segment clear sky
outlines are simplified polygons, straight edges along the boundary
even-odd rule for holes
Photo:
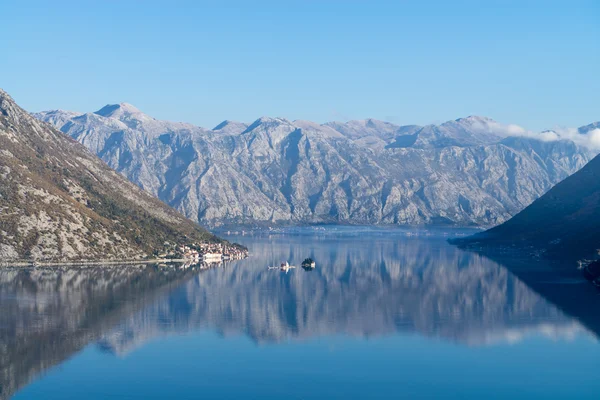
[[[403,124],[434,123],[469,115],[484,115],[506,123],[515,123],[537,131],[558,126],[575,127],[600,119],[600,1],[373,1],[175,1],[47,1],[3,0],[0,9],[0,85],[30,112],[58,108],[80,111],[94,111],[108,103],[129,102],[156,118],[190,122],[210,128],[225,119],[252,121],[263,115],[318,121],[376,118]]]

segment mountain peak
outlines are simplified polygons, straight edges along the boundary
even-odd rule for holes
[[[241,133],[245,133],[255,129],[262,126],[267,127],[273,127],[283,125],[293,125],[292,122],[284,118],[274,117],[262,116],[249,125],[246,130]]]
[[[468,124],[480,123],[485,124],[494,123],[496,122],[492,119],[488,117],[482,116],[471,115],[466,117],[455,119],[454,122],[463,123],[470,123]]]
[[[12,99],[10,95],[0,88],[0,111],[2,114],[7,116],[8,114],[9,109],[14,108],[15,104],[14,100]]]
[[[224,121],[220,123],[211,130],[215,132],[230,134],[238,134],[242,132],[248,128],[248,124],[240,122],[228,120],[224,120]]]
[[[263,116],[258,119],[254,122],[267,123],[275,123],[279,124],[283,123],[290,124],[292,122],[285,118],[279,117],[275,117]]]
[[[581,134],[586,134],[592,131],[594,131],[598,129],[600,129],[600,121],[598,121],[578,128],[578,132]]]
[[[108,104],[99,110],[94,113],[106,117],[116,117],[120,116],[124,114],[137,114],[142,112],[139,109],[132,105],[128,103],[123,102],[118,104]]]
[[[9,94],[0,88],[0,116],[5,116],[13,122],[18,123],[23,115],[28,115],[25,111],[18,106]]]
[[[212,130],[219,130],[224,128],[234,122],[229,120],[224,120],[213,128]]]

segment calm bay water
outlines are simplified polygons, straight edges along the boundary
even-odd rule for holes
[[[600,387],[597,372],[600,368],[598,292],[576,274],[544,270],[538,266],[510,265],[510,270],[490,259],[449,246],[441,234],[408,236],[406,231],[330,228],[325,230],[305,229],[286,234],[229,237],[250,247],[251,258],[206,271],[148,267],[69,269],[0,269],[0,399],[103,399],[290,398],[294,399],[375,398],[596,398]],[[306,256],[317,260],[316,269],[306,271],[298,266]],[[284,261],[299,267],[286,272],[266,268]]]

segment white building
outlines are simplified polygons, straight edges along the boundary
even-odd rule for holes
[[[204,254],[204,261],[207,262],[220,262],[222,259],[222,254],[218,253],[208,253]]]

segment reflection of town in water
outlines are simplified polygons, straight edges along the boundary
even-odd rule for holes
[[[97,343],[107,352],[125,354],[153,337],[203,329],[246,335],[256,342],[277,342],[336,334],[350,335],[358,338],[407,332],[473,346],[516,341],[534,333],[558,338],[569,338],[579,334],[596,335],[577,320],[567,315],[497,263],[475,254],[464,252],[446,244],[444,239],[388,236],[330,236],[276,235],[238,238],[250,251],[250,258],[238,261],[198,262],[187,264],[73,269],[5,269],[0,271],[0,398],[7,398],[46,369],[61,362],[90,344]],[[300,267],[280,273],[267,268],[283,262]]]

